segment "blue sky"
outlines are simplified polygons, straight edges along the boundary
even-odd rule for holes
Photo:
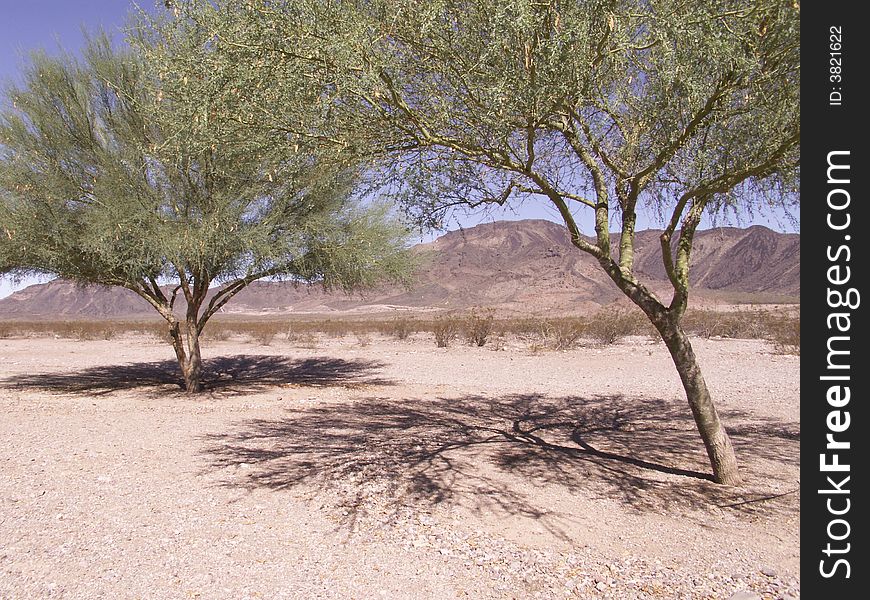
[[[15,77],[20,67],[22,54],[26,55],[27,51],[40,47],[50,51],[56,50],[59,42],[65,49],[76,49],[82,44],[82,27],[92,30],[102,26],[111,32],[119,31],[133,3],[123,0],[0,0],[0,78],[7,80]],[[142,0],[142,6],[151,7],[154,0]]]
[[[22,62],[30,50],[41,48],[53,53],[62,47],[68,50],[74,50],[80,47],[83,39],[82,28],[93,30],[103,26],[109,33],[119,33],[133,4],[125,0],[0,0],[0,81],[5,82],[17,79]],[[0,298],[35,281],[29,279],[16,284],[3,277],[0,281]],[[151,8],[154,0],[141,0],[141,6]]]
[[[0,81],[15,80],[28,51],[39,48],[54,52],[60,47],[74,51],[80,47],[83,39],[82,28],[93,31],[102,26],[110,33],[120,35],[127,16],[134,7],[134,3],[124,0],[0,0]],[[482,222],[500,219],[514,219],[537,218],[560,221],[555,209],[541,202],[530,201],[518,207],[460,217],[459,222],[465,228]],[[795,230],[781,214],[761,215],[741,221],[740,226],[760,224],[779,231],[791,231]],[[35,281],[30,279],[16,284],[0,277],[0,298]],[[642,228],[661,226],[656,221],[641,217],[638,224]],[[154,0],[141,0],[137,3],[148,10],[154,6]],[[580,219],[586,231],[592,233],[591,219]],[[426,241],[433,239],[434,235],[428,235],[419,239]]]

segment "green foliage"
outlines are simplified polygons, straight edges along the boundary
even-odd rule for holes
[[[270,154],[256,134],[230,139],[219,123],[209,126],[207,98],[172,95],[138,54],[113,48],[105,36],[89,40],[82,61],[66,54],[57,58],[35,52],[23,73],[23,84],[7,88],[0,121],[0,269],[17,274],[46,273],[78,281],[122,286],[136,291],[169,318],[171,301],[156,282],[175,282],[193,312],[198,311],[212,282],[227,284],[208,309],[215,309],[250,282],[267,275],[312,280],[344,289],[406,278],[410,268],[404,249],[405,233],[381,203],[357,203],[352,194],[358,178],[353,168],[328,167],[311,152],[290,156]],[[201,331],[212,310],[193,315]]]
[[[787,207],[798,204],[800,48],[800,5],[773,0],[737,0],[729,2],[614,1],[454,0],[389,0],[343,1],[193,0],[181,3],[175,17],[154,27],[167,42],[150,53],[167,73],[185,73],[183,80],[202,79],[232,127],[280,132],[274,143],[288,149],[309,146],[321,147],[337,165],[363,158],[369,161],[365,176],[403,201],[407,212],[421,225],[440,225],[454,209],[538,198],[558,209],[578,248],[595,256],[615,283],[650,316],[667,308],[634,274],[634,230],[638,210],[651,207],[666,224],[661,257],[675,293],[669,307],[677,320],[686,309],[692,237],[704,211],[752,211],[772,203]],[[195,65],[172,58],[192,38],[209,49]],[[576,214],[586,209],[594,214],[594,239],[583,237]],[[621,222],[618,247],[612,250],[609,226]],[[315,106],[311,119],[298,118],[305,106]],[[300,94],[300,75],[312,86]]]

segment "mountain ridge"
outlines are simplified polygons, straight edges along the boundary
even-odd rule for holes
[[[625,299],[593,258],[572,246],[566,227],[545,220],[497,221],[446,233],[433,241],[414,246],[412,250],[423,262],[411,289],[388,287],[352,295],[325,292],[319,287],[264,281],[253,283],[227,304],[224,313],[253,314],[345,312],[380,312],[404,308],[454,310],[485,306],[512,312],[574,311]],[[798,300],[800,295],[800,234],[779,233],[758,225],[747,228],[723,227],[696,232],[690,275],[693,301],[701,303],[727,303],[728,297],[775,297]],[[58,317],[63,318],[133,318],[156,314],[146,302],[128,290],[98,286],[82,286],[68,281],[57,280],[30,286],[0,301],[0,318]],[[670,288],[661,259],[660,230],[637,231],[635,247],[635,272],[653,291],[669,299]]]

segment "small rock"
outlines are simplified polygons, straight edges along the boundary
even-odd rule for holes
[[[595,587],[599,592],[603,592],[607,589],[607,585],[602,581],[597,583]]]
[[[776,571],[768,567],[765,567],[761,569],[761,573],[766,576],[771,578],[776,577],[777,574]]]
[[[731,595],[728,600],[762,600],[761,596],[749,591],[738,591]]]

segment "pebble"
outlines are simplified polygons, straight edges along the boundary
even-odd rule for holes
[[[762,600],[761,596],[749,591],[738,591],[731,595],[727,600]]]
[[[767,577],[771,578],[776,577],[777,573],[772,569],[768,567],[765,567],[761,569],[761,573]]]

